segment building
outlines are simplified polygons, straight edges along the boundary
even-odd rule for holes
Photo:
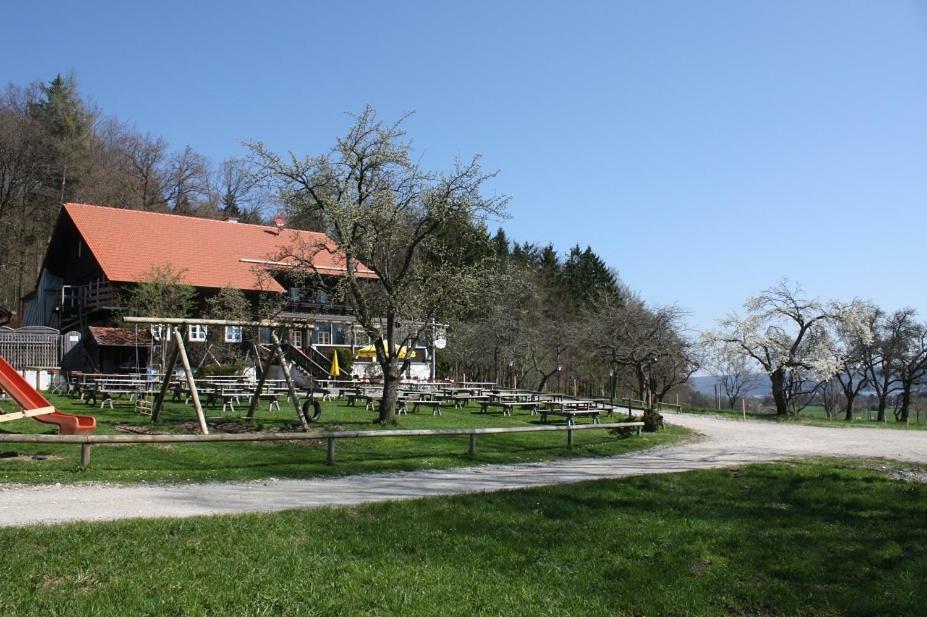
[[[284,304],[283,317],[307,321],[312,327],[287,332],[292,359],[307,372],[324,371],[335,348],[355,350],[371,342],[357,327],[348,307],[336,303],[320,288],[297,287],[285,255],[305,251],[306,246],[323,248],[313,253],[313,270],[323,278],[345,276],[344,260],[339,258],[331,240],[322,233],[287,229],[281,220],[274,226],[244,224],[231,219],[225,221],[73,203],[67,203],[60,211],[35,290],[24,298],[21,313],[23,326],[45,326],[80,335],[80,344],[66,355],[71,367],[92,370],[126,371],[157,365],[157,336],[117,326],[121,300],[132,286],[149,281],[154,270],[168,266],[175,272],[182,272],[184,282],[196,289],[200,310],[206,307],[206,300],[224,287],[239,289],[255,302],[261,294],[279,294]],[[416,349],[414,375],[428,375],[427,349]],[[197,330],[187,337],[194,344],[205,339],[205,332]],[[362,277],[376,279],[374,272],[361,265],[357,272]],[[228,344],[237,344],[234,334],[224,338]]]

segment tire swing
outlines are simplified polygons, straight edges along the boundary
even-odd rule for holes
[[[302,407],[302,413],[307,422],[315,422],[319,420],[322,412],[320,403],[313,398],[309,398],[304,403]]]

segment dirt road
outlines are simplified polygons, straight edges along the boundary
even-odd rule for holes
[[[856,428],[825,428],[757,421],[746,422],[701,416],[668,414],[666,421],[696,430],[705,437],[698,441],[610,458],[584,458],[525,464],[485,466],[317,479],[170,485],[114,486],[97,484],[0,488],[0,527],[81,520],[107,520],[140,517],[183,517],[358,504],[369,502],[520,488],[646,474],[679,472],[809,456],[878,457],[927,464],[927,431]]]

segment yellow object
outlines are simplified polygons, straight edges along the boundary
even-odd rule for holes
[[[368,358],[372,359],[376,358],[376,350],[373,343],[372,344],[359,348],[356,353],[356,358]],[[400,359],[413,358],[416,356],[414,351],[409,352],[405,346],[398,348],[398,356]],[[384,350],[387,343],[384,340]],[[397,349],[395,345],[393,349]]]
[[[329,373],[331,376],[336,378],[340,376],[341,371],[339,366],[338,357],[337,351],[333,349],[332,359],[330,368]]]

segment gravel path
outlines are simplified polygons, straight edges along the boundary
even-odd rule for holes
[[[339,478],[171,485],[116,486],[97,484],[0,488],[0,526],[145,517],[183,517],[343,505],[578,482],[585,480],[704,469],[807,456],[878,457],[927,464],[927,431],[854,428],[825,428],[757,421],[741,421],[683,414],[666,414],[667,421],[693,429],[705,436],[698,441],[610,458],[581,458],[548,462],[350,476]]]

